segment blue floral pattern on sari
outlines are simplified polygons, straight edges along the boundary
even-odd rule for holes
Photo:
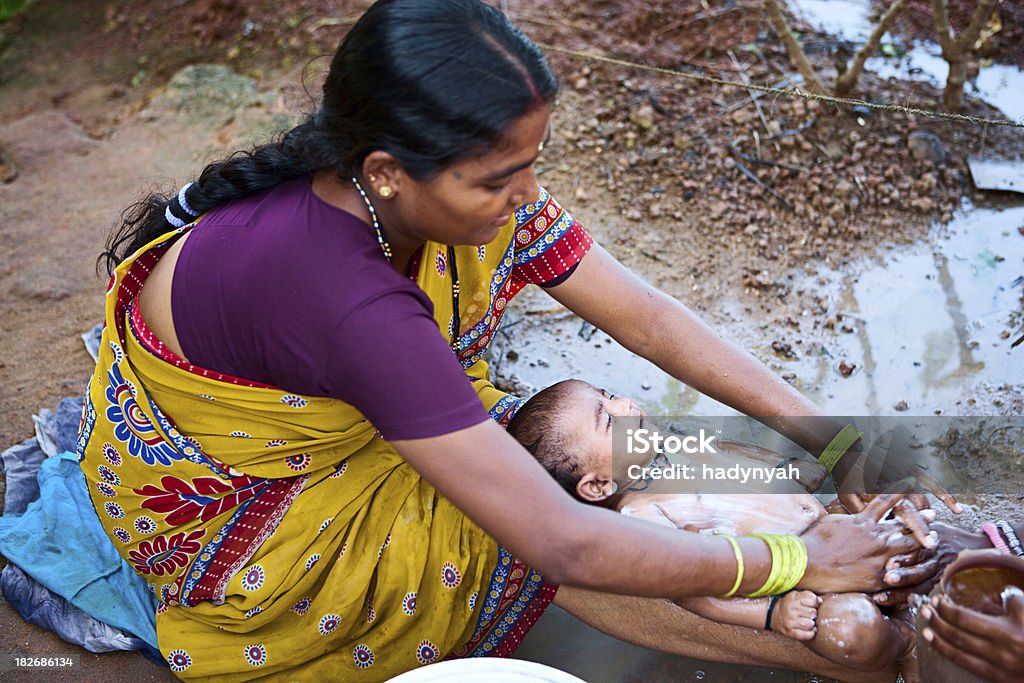
[[[169,466],[174,461],[182,459],[182,455],[177,452],[163,437],[137,403],[137,390],[135,386],[124,379],[118,364],[114,363],[107,374],[109,383],[105,393],[109,404],[106,410],[106,417],[114,427],[114,434],[117,439],[127,444],[128,452],[151,466],[159,462],[162,466]]]

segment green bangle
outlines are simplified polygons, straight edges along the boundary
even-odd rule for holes
[[[743,578],[744,572],[744,562],[741,550],[736,539],[728,535],[720,535],[729,542],[732,547],[737,563],[737,571],[734,583],[730,590],[725,594],[719,597],[724,598],[730,598],[734,596],[739,588]]]
[[[768,545],[772,561],[772,565],[768,577],[763,585],[755,591],[746,595],[749,599],[788,592],[793,589],[802,578],[806,570],[808,559],[806,548],[802,540],[794,535],[760,534],[751,534],[751,536],[761,539]]]
[[[853,425],[845,425],[825,448],[817,461],[831,473],[835,466],[839,460],[857,440],[861,439],[865,435]]]

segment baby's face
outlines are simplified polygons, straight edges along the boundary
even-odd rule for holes
[[[613,458],[613,426],[619,417],[618,426],[620,431],[624,426],[638,428],[644,425],[646,414],[643,409],[627,397],[616,396],[583,381],[573,380],[573,389],[564,405],[565,429],[570,430],[570,437],[577,446],[584,472],[593,472],[616,483],[621,488],[631,480],[626,473],[631,465],[647,466],[651,460],[650,454],[633,454],[619,453]]]

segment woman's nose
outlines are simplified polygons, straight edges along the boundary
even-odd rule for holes
[[[516,184],[515,189],[512,195],[512,200],[516,207],[535,202],[539,200],[540,192],[535,170],[532,165],[524,169],[518,173],[514,181]]]

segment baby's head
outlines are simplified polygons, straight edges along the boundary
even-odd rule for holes
[[[647,465],[651,457],[641,455],[636,463],[630,461],[638,457],[622,455],[612,459],[613,445],[612,432],[613,418],[635,418],[638,422],[646,416],[643,410],[628,398],[614,396],[581,380],[565,380],[542,390],[521,407],[509,424],[508,430],[571,495],[585,502],[596,503],[604,500],[632,481],[626,473],[631,464]]]

